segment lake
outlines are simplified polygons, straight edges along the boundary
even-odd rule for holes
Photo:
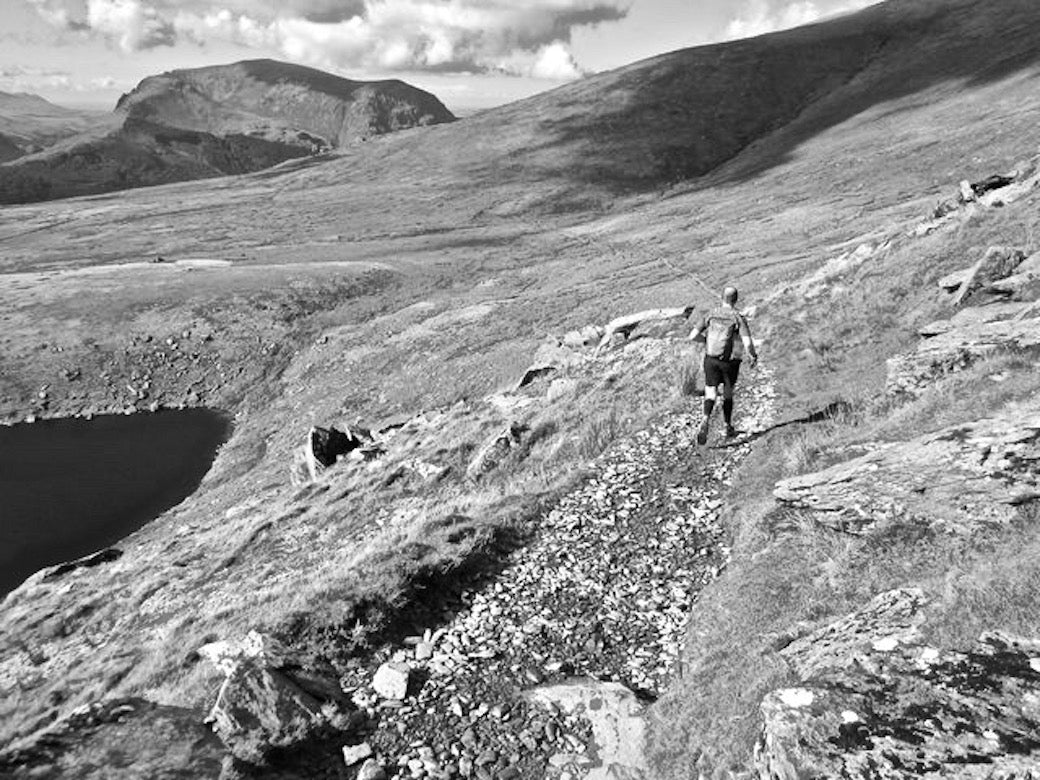
[[[90,420],[70,418],[0,427],[0,595],[6,594],[39,569],[93,553],[113,545],[193,493],[209,470],[220,446],[230,436],[230,419],[208,408],[94,417]]]

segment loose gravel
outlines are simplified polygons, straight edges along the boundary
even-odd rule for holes
[[[512,553],[503,571],[488,584],[462,592],[461,607],[445,625],[390,649],[375,661],[407,662],[412,668],[414,694],[401,701],[384,701],[370,688],[374,666],[342,681],[353,691],[354,701],[369,712],[373,727],[367,738],[388,778],[579,778],[598,762],[588,723],[579,715],[532,704],[521,695],[526,689],[576,676],[621,683],[652,702],[676,675],[687,616],[699,592],[725,568],[729,556],[719,518],[721,499],[735,468],[751,447],[748,435],[723,441],[719,418],[707,447],[697,447],[694,437],[702,416],[697,402],[689,412],[671,416],[613,447],[598,460],[596,474],[565,497],[544,517],[534,542]],[[738,391],[738,425],[749,432],[764,431],[772,421],[774,394],[768,373],[763,369]]]

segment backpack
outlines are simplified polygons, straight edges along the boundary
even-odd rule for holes
[[[707,355],[725,360],[731,360],[734,344],[740,329],[739,315],[721,309],[717,309],[708,315],[708,325],[706,336],[705,351]]]

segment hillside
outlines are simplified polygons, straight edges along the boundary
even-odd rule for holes
[[[433,96],[399,81],[353,82],[317,70],[269,60],[258,60],[198,69],[174,71],[145,79],[136,89],[121,98],[106,129],[95,128],[0,168],[0,203],[28,202],[260,170],[290,159],[307,156],[405,128],[452,121],[455,117]]]
[[[105,121],[103,112],[75,110],[55,105],[36,95],[21,93],[16,94],[0,92],[0,136],[6,136],[6,143],[15,145],[19,151],[17,156],[34,153],[77,134],[82,133]],[[14,158],[0,153],[0,163]]]
[[[241,176],[4,209],[0,413],[5,421],[206,405],[234,415],[235,429],[197,492],[101,556],[37,573],[0,603],[0,771],[19,776],[372,777],[588,777],[609,754],[638,778],[958,775],[1026,777],[1040,750],[1037,486],[1037,136],[1040,9],[1032,1],[900,0],[799,30],[665,55],[473,117]],[[757,371],[743,369],[736,418],[746,435],[699,448],[690,440],[701,415],[688,330],[727,282],[740,286],[764,360]],[[324,467],[301,451],[314,426],[350,429],[351,454]],[[614,723],[646,750],[626,755],[604,735]],[[1013,183],[988,194],[960,187],[997,174]]]
[[[23,153],[20,147],[10,138],[6,136],[0,135],[0,162],[6,162],[22,155]]]

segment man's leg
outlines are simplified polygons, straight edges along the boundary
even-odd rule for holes
[[[723,405],[722,403],[724,421],[726,428],[726,436],[730,438],[736,436],[736,431],[732,423],[732,418],[734,407],[734,402],[735,388],[739,373],[740,361],[734,360],[727,367],[724,374]]]
[[[704,411],[704,418],[697,435],[697,443],[702,445],[706,443],[710,424],[710,418],[715,406],[718,393],[718,387],[724,381],[720,371],[717,359],[706,356],[704,360],[704,366],[705,386],[703,407]]]

